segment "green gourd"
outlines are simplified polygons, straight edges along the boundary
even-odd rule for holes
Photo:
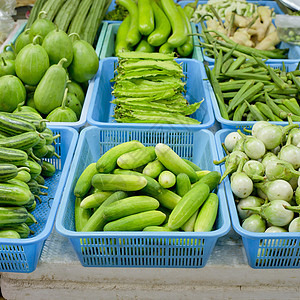
[[[91,79],[97,72],[99,66],[99,62],[98,57],[93,47],[87,42],[83,40],[75,40],[73,43],[73,60],[68,70],[71,78],[80,83],[85,82]],[[73,33],[68,36],[75,35],[79,35]]]
[[[3,57],[4,59],[8,59],[13,60],[16,58],[16,54],[15,54],[13,45],[6,45],[4,48],[3,52],[1,53],[0,54],[0,58]],[[8,50],[8,48],[11,48],[11,50]]]
[[[71,108],[67,107],[66,106],[67,97],[68,89],[66,88],[64,93],[64,97],[62,102],[62,106],[54,109],[54,110],[45,118],[51,122],[77,122],[78,120],[76,114]]]
[[[37,85],[40,81],[49,67],[49,59],[47,53],[44,48],[37,43],[37,40],[41,37],[37,36],[34,39],[33,43],[29,44],[22,49],[17,56],[15,63],[15,68],[17,76],[26,84],[33,86]]]
[[[85,97],[85,94],[81,86],[77,83],[73,81],[69,80],[68,80],[67,84],[68,92],[71,93],[75,94],[75,95],[80,102],[82,106],[83,105]]]
[[[15,60],[6,59],[3,57],[1,57],[0,64],[0,77],[6,75],[15,75]]]
[[[27,45],[31,43],[30,38],[30,34],[29,36],[30,29],[27,29],[19,35],[15,42],[15,50],[17,54],[21,51],[21,49],[25,47]]]
[[[34,39],[37,35],[41,36],[41,42],[42,44],[43,40],[49,32],[56,29],[56,26],[51,21],[46,18],[47,17],[47,13],[45,11],[41,11],[38,16],[38,17],[32,25],[31,24],[29,35],[30,40],[32,43]]]
[[[46,51],[48,54],[51,66],[53,64],[57,64],[61,59],[66,57],[67,61],[64,65],[64,67],[68,67],[71,63],[73,58],[73,47],[72,42],[68,35],[63,31],[57,29],[52,31],[48,33],[44,39],[42,46]]]
[[[11,75],[6,75],[1,77],[0,78],[0,111],[8,112],[12,112],[16,109],[18,104],[26,100],[26,91],[24,86],[20,79],[15,76]]]
[[[52,65],[47,71],[38,85],[34,93],[34,101],[36,108],[40,113],[44,114],[48,114],[54,109],[60,106],[62,102],[64,96],[64,92],[66,87],[67,75],[66,71],[63,67],[63,64],[67,61],[63,57],[57,65]]]
[[[82,106],[80,102],[76,96],[75,94],[71,93],[68,92],[67,95],[66,106],[70,108],[75,112],[78,119],[79,119],[81,114],[82,108]]]
[[[32,107],[32,108],[36,109],[34,101],[34,93],[29,93],[31,94],[27,94],[26,101],[26,106]]]
[[[24,102],[18,104],[16,109],[13,111],[14,113],[19,112],[23,112],[34,113],[38,114],[38,112],[35,108],[28,106],[23,105],[25,104],[25,100]]]

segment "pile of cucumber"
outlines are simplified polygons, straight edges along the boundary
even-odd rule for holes
[[[119,0],[115,2],[124,7],[129,13],[120,26],[117,33],[115,44],[115,55],[123,51],[153,52],[168,53],[176,52],[182,57],[190,57],[194,49],[191,24],[189,20],[194,10],[188,12],[172,0],[161,0],[157,1],[141,0],[136,1],[132,0]]]
[[[41,189],[49,189],[44,185],[45,181],[44,177],[50,177],[54,175],[56,171],[55,165],[43,159],[48,158],[59,157],[53,145],[55,139],[59,138],[59,135],[54,136],[52,131],[46,127],[45,121],[39,115],[32,113],[28,114],[23,112],[11,113],[1,112],[0,115],[0,238],[26,238],[32,233],[29,226],[37,222],[32,213],[41,201],[40,195],[48,195]]]
[[[219,172],[215,171],[202,170],[191,161],[183,159],[172,150],[168,145],[160,143],[155,146],[144,146],[141,142],[133,140],[115,146],[102,155],[97,162],[89,164],[79,177],[74,188],[75,199],[75,230],[83,232],[100,231],[188,231],[203,232],[213,230],[217,216],[219,201],[218,197],[213,191],[217,188],[221,176]]]
[[[11,45],[11,50],[6,47],[3,53],[0,54],[0,111],[11,112],[15,111],[19,105],[18,111],[31,111],[40,115],[52,122],[77,122],[80,118],[81,112],[85,97],[85,90],[90,79],[96,74],[99,65],[99,61],[96,53],[93,47],[87,42],[81,39],[77,33],[73,33],[69,35],[56,27],[54,23],[47,19],[47,12],[41,11],[33,24],[18,37],[14,45]],[[68,89],[65,101],[63,102],[66,87]],[[55,114],[51,113],[56,109]]]

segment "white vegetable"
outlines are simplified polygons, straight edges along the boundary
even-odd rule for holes
[[[231,187],[232,191],[237,197],[241,198],[245,198],[249,196],[253,191],[253,183],[251,179],[243,172],[235,172],[231,177]]]
[[[254,137],[247,137],[244,143],[244,150],[247,156],[251,159],[258,160],[256,159],[262,158],[266,151],[266,149],[264,143],[258,139]]]
[[[259,121],[255,123],[252,128],[252,136],[257,137],[257,135],[258,131],[264,127],[269,126],[270,124],[269,122],[265,121]]]
[[[294,169],[298,169],[300,166],[300,148],[297,147],[293,145],[286,145],[282,147],[278,155],[278,157],[282,160],[289,162],[293,165]]]
[[[230,133],[226,136],[224,143],[226,148],[229,152],[232,152],[238,140],[242,138],[241,137],[237,132],[232,132]]]
[[[243,220],[247,218],[251,215],[253,214],[253,212],[249,210],[244,210],[241,208],[246,207],[257,207],[261,206],[264,202],[264,199],[253,196],[248,196],[247,198],[241,199],[240,200],[237,206],[237,209],[239,217]]]
[[[296,217],[298,218],[293,219],[289,225],[288,230],[290,232],[300,232],[300,217]]]
[[[266,223],[263,218],[259,215],[258,214],[254,214],[245,219],[244,222],[242,224],[242,228],[249,231],[254,232],[264,232],[266,229]]]
[[[287,230],[281,227],[275,226],[271,226],[267,228],[265,232],[266,233],[274,233],[287,232]]]

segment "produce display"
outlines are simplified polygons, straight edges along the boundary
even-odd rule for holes
[[[31,11],[30,16],[26,25],[25,30],[31,27],[38,18],[40,12],[42,11],[46,12],[46,18],[54,23],[58,29],[63,31],[69,34],[73,33],[77,33],[81,39],[93,45],[99,27],[108,8],[112,0],[37,0]]]
[[[45,121],[37,113],[20,111],[22,112],[9,113],[3,112],[0,113],[0,211],[0,238],[27,238],[33,233],[29,226],[37,222],[32,213],[41,201],[40,195],[48,195],[41,190],[49,188],[45,184],[45,178],[53,176],[56,171],[55,166],[49,161],[53,156],[59,157],[55,150],[54,144],[59,135],[54,136],[52,131],[46,127]]]
[[[115,56],[120,52],[128,51],[171,53],[175,51],[182,57],[187,57],[191,55],[194,47],[193,44],[192,30],[190,22],[190,14],[185,11],[180,5],[176,5],[173,0],[140,0],[136,2],[132,0],[118,0],[116,3],[124,7],[128,12],[128,14],[120,26],[117,33],[115,44]]]
[[[115,97],[112,102],[117,105],[114,110],[114,117],[117,122],[130,123],[154,123],[187,124],[199,124],[200,122],[188,116],[193,114],[200,106],[200,102],[189,105],[183,95],[185,83],[180,79],[184,77],[182,67],[174,59],[174,54],[147,53],[129,52],[119,52],[119,63],[117,69],[117,74],[113,80],[115,82],[112,93]]]
[[[253,232],[300,232],[300,219],[299,215],[300,199],[300,130],[298,124],[293,124],[290,119],[289,125],[283,126],[275,125],[265,121],[260,121],[255,123],[251,130],[243,129],[251,135],[246,135],[239,130],[228,134],[225,139],[223,147],[227,155],[219,161],[214,161],[215,165],[225,162],[225,171],[222,176],[221,181],[229,174],[231,189],[236,201],[238,214],[241,221],[241,226],[246,230]]]
[[[192,16],[191,21],[198,24],[204,15],[214,17],[211,7],[212,6],[220,17],[221,19],[225,19],[228,14],[234,13],[241,16],[246,17],[252,17],[256,13],[259,6],[253,3],[249,3],[245,0],[222,0],[224,1],[216,0],[208,0],[206,4],[201,4],[197,5],[197,1],[195,1],[196,8],[194,13]]]
[[[242,54],[235,60],[229,55],[233,52],[224,54],[220,49],[214,67],[211,69],[205,65],[206,71],[211,84],[213,88],[220,111],[222,117],[227,120],[240,121],[286,121],[289,114],[294,122],[300,122],[299,90],[300,92],[300,77],[299,64],[295,70],[288,72],[283,62],[281,69],[273,67],[272,64],[268,65],[261,59],[253,55],[248,57]]]
[[[98,69],[99,63],[97,55],[92,46],[86,41],[81,39],[77,33],[71,33],[70,35],[59,29],[48,19],[46,11],[41,11],[38,16],[29,29],[25,30],[16,40],[15,45],[10,45],[13,50],[9,50],[7,46],[0,55],[2,61],[0,64],[0,85],[2,92],[0,96],[0,111],[8,112],[19,111],[32,111],[39,114],[51,122],[77,122],[80,118],[81,112],[85,97],[85,87],[90,79],[95,75]],[[56,113],[61,105],[64,112],[63,116]],[[64,94],[66,94],[64,103]]]
[[[218,186],[221,175],[216,171],[202,170],[192,162],[181,158],[168,145],[161,143],[151,146],[145,146],[139,141],[133,140],[118,145],[108,150],[95,162],[88,165],[80,175],[74,188],[75,202],[75,229],[82,232],[95,231],[190,231],[204,232],[212,230],[217,216],[219,200],[214,191]]]

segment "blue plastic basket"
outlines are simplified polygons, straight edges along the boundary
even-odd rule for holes
[[[100,56],[100,59],[116,56],[114,54],[115,45],[115,41],[117,33],[118,30],[121,23],[122,22],[116,22],[112,24],[107,25],[109,26],[108,27],[104,42]],[[192,55],[192,58],[201,61],[203,61],[202,52],[199,46],[199,40],[197,36],[193,36],[194,48]],[[193,33],[197,33],[196,28],[194,23],[191,23],[192,31]]]
[[[182,63],[183,73],[187,76],[186,83],[186,99],[191,103],[198,102],[204,99],[199,108],[191,117],[200,121],[200,125],[161,124],[139,123],[116,123],[113,117],[115,105],[111,103],[113,98],[112,93],[112,84],[110,81],[114,76],[114,72],[118,62],[118,58],[106,58],[101,60],[100,61],[99,71],[96,76],[94,88],[90,105],[87,117],[88,123],[92,125],[111,128],[138,128],[142,129],[149,128],[163,128],[167,129],[171,127],[177,130],[197,130],[211,127],[214,123],[214,119],[213,112],[209,96],[203,84],[202,75],[204,71],[204,68],[202,63],[193,59],[177,59],[177,63]]]
[[[230,228],[229,216],[226,203],[223,184],[219,185],[218,194],[220,201],[218,214],[214,230],[210,232],[127,232],[76,232],[74,225],[74,206],[75,198],[73,192],[76,182],[83,171],[90,163],[95,162],[109,149],[121,143],[131,140],[138,140],[147,146],[155,145],[161,142],[167,144],[182,157],[191,160],[203,169],[219,170],[219,167],[213,164],[213,160],[217,155],[214,139],[212,133],[206,130],[201,130],[196,132],[186,131],[160,130],[145,130],[105,129],[92,126],[82,130],[80,136],[56,221],[56,230],[70,240],[82,265],[88,267],[161,267],[194,268],[204,267],[211,253],[218,238],[226,234]]]
[[[233,194],[231,189],[229,177],[224,178],[225,190],[228,203],[231,220],[233,229],[240,235],[241,235],[249,265],[253,268],[257,269],[274,268],[300,268],[300,233],[256,233],[248,231],[241,227]],[[221,143],[223,143],[227,135],[235,130],[223,129],[218,131],[215,135],[216,144],[218,153],[220,160],[224,157],[223,149]],[[221,167],[222,175],[225,171],[225,167],[223,164]]]
[[[288,48],[289,50],[287,59],[269,59],[268,62],[276,64],[277,63],[281,63],[282,61],[287,62],[298,62],[300,58],[300,47],[296,45],[289,44],[284,42],[280,42],[277,47],[280,49],[284,49]],[[283,13],[280,9],[275,1],[247,1],[250,3],[255,3],[264,6],[268,6],[271,8],[273,8],[275,13],[278,14],[283,14]],[[202,53],[204,60],[205,61],[209,63],[209,65],[213,65],[215,60],[212,58],[204,54],[202,48]],[[201,34],[202,29],[200,24],[196,24],[196,28],[199,34],[200,32]],[[201,1],[200,0],[199,4],[203,4],[207,2],[201,3],[200,3]],[[187,1],[188,4],[191,1]]]
[[[205,83],[205,87],[212,103],[214,114],[216,119],[220,124],[222,129],[223,128],[233,129],[246,128],[252,128],[252,127],[255,123],[255,121],[237,121],[227,120],[222,117],[220,111],[213,89],[208,79]],[[285,64],[287,72],[293,71],[297,68],[297,63],[287,62]],[[278,69],[276,68],[282,69],[282,64],[275,64],[267,63],[273,67],[271,68]],[[288,124],[287,120],[282,122],[270,122],[270,123],[278,125],[286,125]],[[205,70],[203,75],[202,73],[202,77],[206,76]],[[209,66],[210,69],[213,69],[213,66]],[[298,122],[293,122],[296,123],[300,123]]]
[[[76,122],[51,122],[51,126],[63,126],[75,128],[76,130],[80,130],[85,124],[86,126],[87,118],[87,114],[89,107],[94,86],[95,77],[89,81],[89,83],[88,88],[86,93],[84,102],[79,120]],[[95,50],[97,54],[98,57],[100,57],[100,53],[102,49],[103,43],[108,25],[106,22],[102,22],[102,23],[98,30],[95,46]],[[19,29],[14,36],[9,42],[8,40],[8,44],[13,43],[14,43],[19,35],[23,32],[26,25],[26,23],[24,23]]]
[[[0,272],[9,272],[28,273],[35,270],[45,241],[52,231],[57,211],[70,167],[78,137],[78,132],[72,128],[51,126],[47,126],[52,130],[55,135],[60,133],[60,138],[56,139],[55,149],[61,158],[59,159],[55,157],[46,160],[55,165],[57,171],[54,176],[45,179],[45,184],[49,189],[47,190],[48,196],[41,196],[42,203],[38,203],[36,208],[32,213],[39,223],[29,226],[35,233],[28,238],[24,239],[18,239],[0,238]]]

